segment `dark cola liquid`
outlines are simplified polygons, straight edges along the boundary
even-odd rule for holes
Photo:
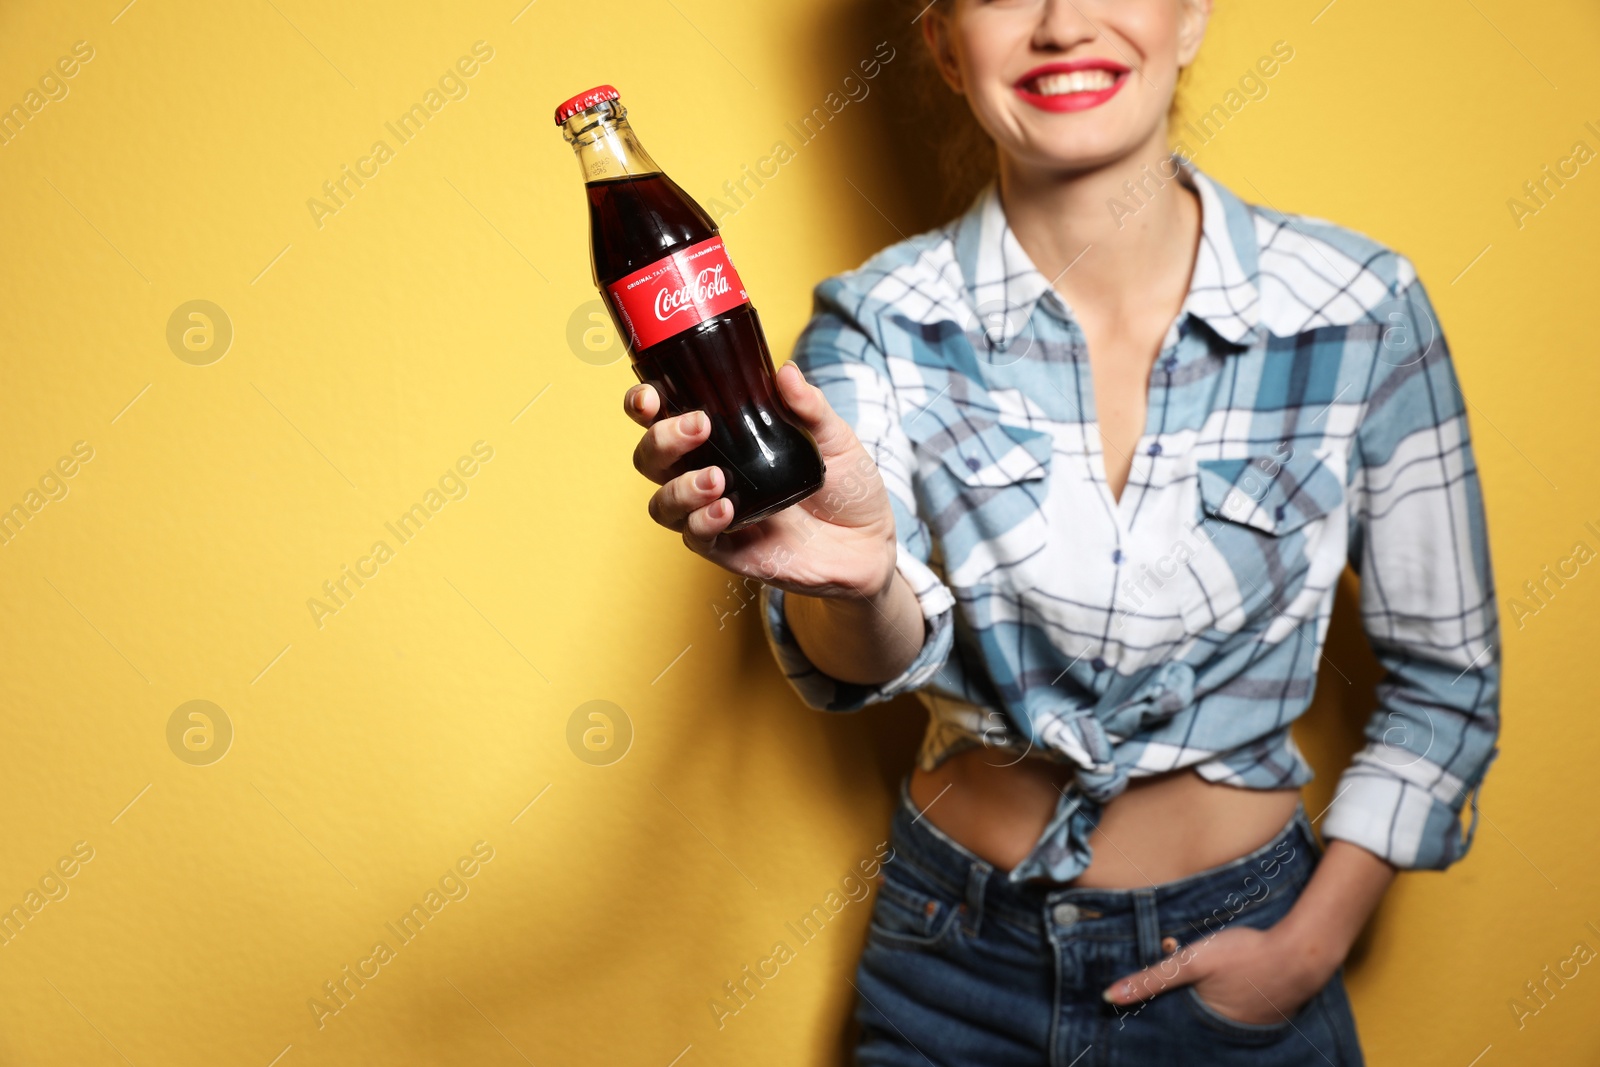
[[[712,424],[707,442],[689,454],[674,474],[715,465],[724,471],[725,495],[735,510],[729,530],[745,527],[808,496],[822,486],[825,466],[810,434],[795,424],[775,388],[770,351],[753,305],[747,303],[644,349],[630,352],[637,378],[656,387],[668,416],[702,409]],[[588,183],[594,277],[623,338],[630,339],[606,287],[682,248],[716,235],[711,218],[668,177],[657,174]]]

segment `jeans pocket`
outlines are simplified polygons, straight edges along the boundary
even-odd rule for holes
[[[1252,1044],[1269,1044],[1292,1032],[1298,1020],[1308,1014],[1323,994],[1321,990],[1291,1015],[1274,1022],[1259,1024],[1235,1019],[1222,1013],[1203,999],[1191,984],[1181,987],[1179,994],[1191,1013],[1201,1024],[1233,1041]]]
[[[957,919],[965,907],[935,881],[910,867],[903,857],[884,867],[869,925],[869,942],[887,946],[914,949],[930,949],[945,941],[959,925]]]
[[[1258,895],[1228,894],[1208,915],[1193,907],[1182,912],[1186,930],[1176,929],[1169,932],[1186,951],[1203,952],[1208,938],[1237,927],[1265,932],[1284,919],[1298,899],[1309,877],[1307,870],[1297,868],[1291,871],[1274,871],[1275,882],[1269,883],[1263,877],[1255,880],[1267,888]],[[1315,1016],[1318,1004],[1328,992],[1326,985],[1288,1016],[1265,1023],[1253,1023],[1233,1018],[1206,1001],[1191,983],[1176,991],[1189,1016],[1209,1031],[1220,1035],[1234,1043],[1266,1045],[1277,1041]],[[1303,843],[1296,840],[1296,848],[1303,847]]]

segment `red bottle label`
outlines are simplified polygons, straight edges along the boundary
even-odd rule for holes
[[[650,347],[696,325],[749,302],[742,282],[728,257],[720,236],[715,236],[674,253],[606,287],[635,351]]]

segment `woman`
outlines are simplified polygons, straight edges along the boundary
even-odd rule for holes
[[[649,512],[699,554],[736,574],[763,578],[764,620],[779,662],[809,705],[844,712],[915,690],[931,712],[926,742],[902,795],[857,984],[861,1064],[1362,1063],[1341,962],[1398,868],[1445,868],[1466,852],[1498,730],[1498,639],[1482,507],[1460,391],[1426,292],[1407,258],[1329,222],[1247,204],[1168,149],[1167,119],[1179,70],[1194,60],[1211,9],[1208,0],[956,0],[927,10],[920,22],[939,69],[995,145],[998,177],[963,216],[819,285],[815,315],[777,382],[828,464],[824,491],[751,529],[721,535],[731,515],[717,467],[684,471],[678,461],[707,436],[702,413],[659,419],[659,396],[646,384],[628,390],[626,409],[647,428],[634,460],[659,485]],[[1314,835],[1298,791],[1312,776],[1289,731],[1309,703],[1336,585],[1347,562],[1360,575],[1362,620],[1387,674],[1367,736]],[[1474,817],[1463,839],[1459,815],[1471,793]]]

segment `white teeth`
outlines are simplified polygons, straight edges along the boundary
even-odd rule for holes
[[[1109,88],[1115,83],[1116,77],[1111,71],[1095,69],[1063,73],[1054,73],[1042,75],[1034,80],[1035,91],[1041,95],[1050,96],[1080,92],[1097,91]]]

